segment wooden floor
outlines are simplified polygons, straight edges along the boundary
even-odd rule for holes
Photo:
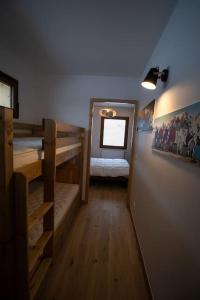
[[[90,200],[88,205],[83,205],[74,223],[68,239],[65,246],[61,251],[54,264],[47,279],[46,279],[38,299],[45,300],[53,299],[60,300],[142,300],[149,299],[145,283],[142,269],[138,254],[137,245],[128,210],[126,207],[126,188],[115,183],[110,185],[99,183],[91,185],[90,194]]]

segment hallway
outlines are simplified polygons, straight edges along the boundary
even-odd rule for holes
[[[128,211],[126,207],[126,188],[117,184],[104,184],[93,184],[90,189],[90,200],[88,205],[83,205],[72,227],[68,240],[57,258],[43,287],[38,299],[53,300],[108,300],[144,300],[149,299],[145,283],[141,264],[138,255],[137,245]]]

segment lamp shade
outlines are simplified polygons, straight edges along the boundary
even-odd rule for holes
[[[116,116],[116,114],[117,114],[115,110],[111,108],[104,108],[100,110],[99,113],[100,116],[108,118],[112,118]]]
[[[157,80],[158,78],[159,68],[151,68],[149,72],[147,74],[145,78],[141,84],[144,87],[148,89],[152,89],[152,90],[156,89]]]

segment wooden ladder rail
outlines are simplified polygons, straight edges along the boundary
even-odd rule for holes
[[[29,294],[29,283],[28,260],[28,239],[27,216],[27,210],[28,188],[28,180],[25,174],[18,172],[17,171],[14,175],[15,186],[14,191],[15,189],[15,202],[16,206],[15,210],[16,216],[16,264],[17,274],[16,278],[17,284],[17,300],[22,299],[26,299],[26,300],[30,299]]]
[[[83,194],[83,177],[84,163],[84,159],[86,148],[85,131],[84,127],[81,131],[81,136],[82,150],[80,154],[80,172],[81,172],[79,176],[79,182],[81,197],[81,201],[83,197],[82,192]]]
[[[15,269],[14,260],[14,213],[13,190],[13,147],[12,143],[13,137],[13,110],[5,107],[0,107],[0,260],[1,264],[0,287],[0,299],[14,299],[15,282],[14,281],[14,267]]]
[[[56,123],[52,120],[44,120],[44,155],[43,168],[41,168],[41,161],[34,163],[32,169],[35,172],[31,172],[29,167],[22,168],[15,172],[15,183],[16,221],[16,245],[18,256],[17,270],[20,275],[18,279],[18,290],[17,299],[24,299],[28,300],[34,298],[47,271],[53,259],[53,249],[54,243],[53,239],[54,235],[54,197],[55,175],[56,165],[55,161],[56,153]],[[44,196],[43,203],[32,215],[28,217],[27,212],[27,202],[29,191],[29,182],[41,175],[43,176],[44,190]],[[28,248],[28,231],[39,222],[43,217],[43,234],[36,243],[34,248],[30,251]]]
[[[32,249],[29,249],[28,242],[29,226],[32,215],[28,217],[27,212],[27,203],[29,195],[29,181],[26,175],[17,171],[14,176],[15,176],[15,182],[16,220],[16,249],[17,257],[16,264],[18,277],[17,278],[17,299],[33,299],[37,290],[35,287],[39,288],[38,280],[41,281],[41,276],[37,279],[37,273],[40,268],[40,264],[45,260],[45,250],[49,242],[53,235],[53,230],[51,231],[44,230],[43,233],[36,243]],[[33,213],[34,218],[36,218],[37,222],[35,220],[31,227],[33,227],[53,209],[53,205],[48,202],[42,204],[37,211]],[[33,284],[32,281],[34,281],[34,296],[30,288]],[[38,217],[36,217],[36,212],[39,211]],[[49,257],[48,262],[49,266],[50,259]],[[43,269],[43,263],[42,266]]]
[[[53,206],[51,210],[45,215],[43,225],[45,231],[54,231],[54,210],[55,190],[56,168],[56,144],[57,130],[56,121],[49,119],[44,119],[43,123],[44,125],[44,170],[43,174],[44,186],[44,202],[52,202]],[[45,249],[44,254],[46,258],[53,257],[54,239],[54,235],[53,234],[52,237],[49,241]]]

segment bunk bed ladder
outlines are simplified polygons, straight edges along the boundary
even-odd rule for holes
[[[40,237],[35,246],[29,254],[29,274],[33,273],[38,261],[38,259],[42,254],[42,259],[40,260],[39,265],[36,270],[30,281],[30,294],[32,299],[34,298],[52,262],[53,258],[54,236],[54,201],[55,193],[54,189],[55,185],[55,177],[56,169],[55,165],[56,151],[55,145],[56,141],[56,124],[54,120],[44,119],[44,152],[43,171],[44,191],[43,202],[41,206],[29,217],[28,222],[28,227],[31,228],[43,217],[43,235]]]
[[[28,186],[28,182],[27,178],[23,173],[18,172],[14,174],[15,182],[15,203],[16,221],[17,219],[16,226],[16,257],[17,279],[16,277],[17,283],[17,299],[29,299],[29,285],[28,262],[28,242],[27,219],[27,208]]]
[[[52,214],[53,206],[53,202],[45,202],[31,215],[27,218],[27,203],[29,191],[29,182],[27,176],[19,172],[15,172],[15,188],[16,196],[15,194],[16,206],[16,220],[19,220],[16,223],[16,236],[17,266],[18,280],[17,284],[18,288],[18,299],[33,299],[48,269],[52,261],[52,257],[45,258],[45,254],[46,248],[50,246],[48,244],[53,237],[53,228],[50,230],[44,230],[43,233],[36,243],[32,248],[29,248],[28,243],[28,236],[31,229],[36,225],[50,213]]]
[[[17,291],[17,299],[34,299],[43,280],[52,262],[53,257],[54,235],[54,196],[55,174],[55,159],[56,153],[55,149],[56,135],[56,123],[52,120],[44,120],[44,154],[43,169],[40,161],[33,164],[32,166],[21,169],[15,172],[15,201],[16,205],[15,209],[16,213],[16,238],[17,266],[17,273],[21,276],[18,276],[17,281],[18,288]],[[27,210],[27,203],[29,195],[29,182],[38,177],[40,175],[42,175],[44,190],[43,202],[29,217]],[[29,232],[43,219],[43,232],[41,236],[37,241],[34,246],[30,248],[28,245],[28,240]]]

